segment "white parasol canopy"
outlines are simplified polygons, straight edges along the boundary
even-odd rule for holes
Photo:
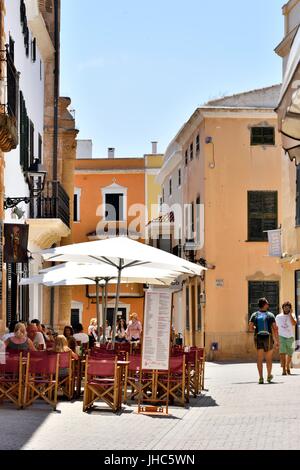
[[[127,237],[121,236],[97,241],[70,245],[47,250],[40,252],[46,262],[73,262],[90,264],[95,263],[112,267],[116,269],[118,281],[117,283],[115,308],[113,320],[113,341],[115,336],[115,331],[120,291],[121,278],[126,269],[133,268],[136,273],[138,267],[147,267],[151,269],[162,269],[177,273],[177,277],[181,274],[187,274],[193,276],[200,275],[205,268],[203,267],[161,250],[133,240]]]

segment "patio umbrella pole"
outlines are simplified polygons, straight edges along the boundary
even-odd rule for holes
[[[118,310],[120,293],[120,288],[122,272],[123,264],[123,259],[121,259],[119,264],[118,271],[118,277],[116,294],[116,298],[114,314],[113,321],[113,326],[112,341],[114,345],[115,343],[116,327],[116,323]]]
[[[105,293],[104,295],[105,289],[105,285],[102,285],[102,316],[103,328],[102,341],[104,345],[106,342],[106,335],[105,331],[106,327],[105,316]],[[101,342],[100,327],[100,321],[99,324],[99,342]]]
[[[95,283],[96,281],[96,310],[97,318],[98,332],[99,337],[100,335],[100,326],[101,322],[100,315],[99,295],[99,278],[96,278]]]
[[[109,281],[107,278],[105,282],[104,293],[105,301],[103,315],[103,321],[104,335],[105,335],[106,324],[107,316],[107,311],[108,293],[108,285]],[[106,342],[106,337],[104,336],[104,342]]]

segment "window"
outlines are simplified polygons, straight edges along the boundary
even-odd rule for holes
[[[39,133],[38,135],[38,159],[40,163],[42,163],[43,157],[43,142],[42,137]]]
[[[190,145],[190,160],[192,161],[194,157],[194,145],[192,142]]]
[[[190,207],[191,213],[191,220],[190,218],[191,224],[191,239],[194,240],[195,234],[195,206],[193,201],[191,204],[191,209]]]
[[[186,150],[185,155],[185,166],[188,166],[188,150]]]
[[[260,298],[266,297],[270,304],[270,311],[275,315],[279,315],[279,282],[273,281],[250,281],[248,285],[249,295],[249,319],[252,314],[258,311],[258,302]]]
[[[278,227],[278,193],[274,191],[250,191],[248,194],[248,241],[268,241],[268,236],[266,231],[271,230],[276,230]]]
[[[182,183],[182,179],[181,170],[180,168],[178,171],[178,186],[180,187]]]
[[[28,171],[29,163],[29,121],[27,113],[26,104],[22,92],[20,92],[20,164],[24,172]]]
[[[78,204],[79,200],[79,196],[78,194],[74,194],[74,222],[79,222],[79,212],[78,208],[79,210]]]
[[[251,132],[251,144],[252,146],[261,145],[275,145],[275,128],[273,127],[252,127]]]
[[[113,193],[109,194],[109,193],[105,195],[105,220],[108,221],[123,221],[124,219],[123,211],[124,205],[124,194],[118,193]]]
[[[32,62],[36,62],[37,54],[36,42],[36,38],[34,38],[31,43],[31,58]]]
[[[189,330],[190,330],[190,302],[189,287],[186,287],[186,329]]]
[[[15,42],[9,34],[9,53],[11,61],[14,63],[15,47]]]
[[[196,201],[196,240],[197,243],[200,243],[201,229],[201,200],[199,195]]]
[[[34,162],[34,125],[31,120],[30,122],[29,120],[29,148],[30,146],[29,155],[30,160],[29,165],[32,165]]]
[[[169,196],[172,196],[172,177],[169,181]]]
[[[296,226],[300,226],[300,167],[298,164],[297,168],[296,187]]]
[[[196,138],[196,153],[198,154],[200,151],[200,135],[198,134]]]
[[[201,284],[198,284],[197,289],[197,329],[198,331],[202,331],[202,314],[201,295]]]

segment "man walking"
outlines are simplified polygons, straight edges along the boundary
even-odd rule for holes
[[[281,366],[283,370],[283,375],[291,375],[291,362],[294,351],[295,331],[295,327],[297,324],[296,318],[293,313],[292,306],[291,302],[285,302],[282,306],[282,313],[276,317],[276,323],[278,328],[279,334],[280,352]]]
[[[263,362],[265,356],[267,367],[267,379],[268,383],[271,383],[273,379],[272,370],[273,352],[274,346],[278,349],[278,333],[275,316],[269,311],[269,301],[265,298],[259,299],[259,311],[253,314],[250,319],[249,327],[249,331],[255,333],[255,343],[257,351],[257,364],[259,375],[259,384],[264,384],[263,371]]]

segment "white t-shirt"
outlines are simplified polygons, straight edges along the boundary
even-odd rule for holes
[[[89,343],[89,336],[87,334],[83,333],[78,333],[74,334],[74,337],[76,341],[80,341],[82,343],[80,344],[85,344]]]
[[[14,335],[14,333],[9,333],[5,334],[2,338],[3,343],[4,342],[8,340],[8,339],[13,337]]]
[[[43,334],[41,332],[37,332],[36,334],[33,342],[35,347],[37,348],[41,345],[43,345],[44,349],[46,349],[46,345]]]
[[[279,332],[279,336],[286,338],[291,338],[295,336],[295,328],[292,324],[291,320],[290,315],[285,315],[283,312],[276,317],[276,323],[278,327]]]

